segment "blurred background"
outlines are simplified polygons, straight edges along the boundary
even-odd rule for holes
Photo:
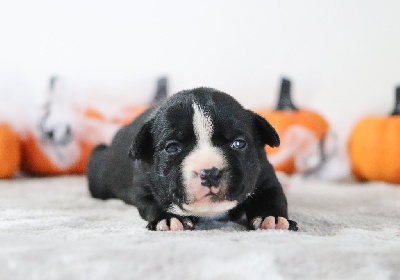
[[[201,86],[213,87],[230,94],[248,108],[274,109],[282,75],[292,80],[292,96],[298,107],[313,110],[324,116],[337,136],[338,152],[331,173],[333,177],[342,177],[350,174],[346,150],[350,130],[361,117],[372,114],[385,115],[393,109],[394,89],[400,82],[400,2],[395,0],[306,1],[238,1],[232,0],[206,1],[117,1],[4,1],[0,2],[0,119],[8,122],[18,129],[31,126],[37,111],[47,98],[49,78],[53,75],[64,77],[65,93],[73,103],[90,107],[133,105],[147,104],[152,99],[156,79],[164,74],[169,77],[169,93]]]

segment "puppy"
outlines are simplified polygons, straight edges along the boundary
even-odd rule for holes
[[[231,96],[210,88],[198,88],[177,93],[159,104],[153,106],[116,134],[110,146],[100,145],[93,150],[89,159],[87,172],[89,189],[93,197],[101,199],[117,198],[136,206],[142,218],[148,221],[147,228],[151,230],[175,230],[194,229],[196,217],[217,216],[228,212],[230,219],[245,218],[248,229],[286,229],[297,230],[297,224],[293,221],[288,220],[287,201],[273,168],[267,159],[264,148],[265,144],[274,147],[279,145],[280,141],[275,129],[264,119],[251,111],[245,109]]]

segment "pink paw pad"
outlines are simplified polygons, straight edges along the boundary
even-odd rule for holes
[[[179,219],[175,218],[172,218],[168,221],[167,219],[163,219],[158,222],[156,226],[155,230],[160,231],[180,231],[184,230],[184,227],[182,223]]]
[[[275,217],[271,216],[269,216],[265,218],[260,227],[262,229],[275,229]]]
[[[280,217],[278,217],[278,222],[277,220],[276,227],[274,228],[278,229],[287,230],[289,229],[289,223],[286,218]]]
[[[180,231],[184,229],[183,224],[176,218],[172,218],[170,221],[170,230],[173,231]]]
[[[275,217],[271,216],[267,216],[269,217],[264,218],[264,220],[260,217],[256,217],[252,220],[252,224],[255,230],[256,229],[273,229],[288,230],[289,228],[289,223],[287,219],[283,217],[278,217],[277,221],[276,222]]]

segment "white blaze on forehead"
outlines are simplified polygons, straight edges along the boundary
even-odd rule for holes
[[[187,179],[191,178],[193,172],[198,172],[202,169],[210,169],[214,167],[222,169],[226,166],[225,161],[222,150],[214,146],[211,141],[212,136],[214,129],[212,120],[211,116],[204,112],[200,106],[194,102],[192,106],[194,111],[193,118],[193,127],[196,138],[196,145],[192,152],[187,156],[183,162],[183,168],[184,176],[187,175]],[[190,185],[189,184],[186,179],[186,185]]]
[[[195,103],[193,103],[194,114],[193,117],[193,124],[194,130],[199,146],[208,145],[206,144],[211,145],[211,139],[213,131],[213,125],[212,120],[210,116],[205,114],[205,112],[201,109],[199,105]]]

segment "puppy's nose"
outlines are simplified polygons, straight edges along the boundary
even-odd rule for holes
[[[204,169],[200,170],[199,174],[200,180],[201,178],[201,183],[203,186],[212,187],[212,186],[216,187],[218,186],[220,182],[222,177],[223,171],[217,168],[213,167],[212,169]]]

